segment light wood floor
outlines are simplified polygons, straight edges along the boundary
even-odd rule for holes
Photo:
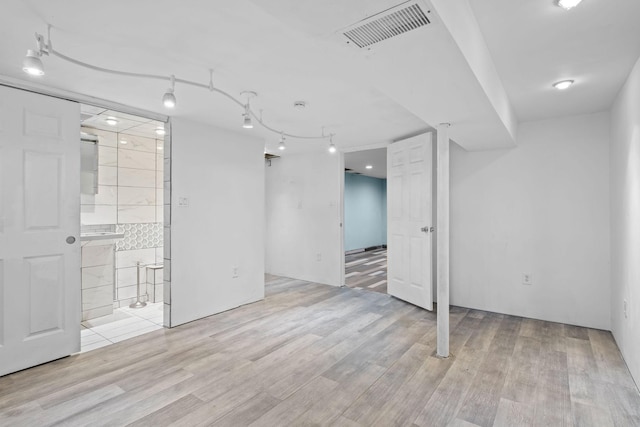
[[[345,256],[345,285],[352,288],[361,289],[378,292],[385,294],[387,293],[387,249],[379,249],[351,254]]]
[[[169,330],[162,330],[0,378],[0,426],[79,425],[193,426],[200,425],[235,426],[333,425],[338,426],[407,425],[430,426],[530,426],[640,426],[640,396],[609,332],[458,308],[451,309],[451,359],[434,358],[436,337],[435,315],[380,293],[337,288],[282,278],[270,278],[266,300]]]

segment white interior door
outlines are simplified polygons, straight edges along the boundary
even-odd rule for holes
[[[387,150],[387,163],[388,255],[388,293],[396,297],[428,310],[433,310],[431,241],[432,213],[432,133],[427,133],[391,144]]]
[[[79,104],[11,88],[0,86],[0,367],[0,376],[72,354],[80,349],[80,247],[79,230],[80,200],[79,177],[80,152],[79,133],[80,113]]]

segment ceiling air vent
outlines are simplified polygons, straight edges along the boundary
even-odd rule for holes
[[[415,1],[410,1],[376,14],[345,29],[342,33],[349,43],[361,48],[365,48],[374,44],[399,35],[415,29],[429,25],[432,21],[431,10],[422,7],[420,3]]]

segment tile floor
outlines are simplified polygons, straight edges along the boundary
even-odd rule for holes
[[[387,249],[381,249],[379,250],[368,251],[347,255],[345,258],[345,282],[346,286],[356,289],[364,289],[386,294],[387,292]]]
[[[81,353],[89,351],[115,343],[162,328],[163,320],[163,303],[148,303],[146,307],[138,309],[132,309],[128,307],[116,309],[113,314],[82,322],[81,331]]]

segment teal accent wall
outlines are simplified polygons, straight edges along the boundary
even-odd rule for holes
[[[344,223],[345,251],[387,244],[387,196],[386,179],[382,179],[345,173],[344,200]]]

